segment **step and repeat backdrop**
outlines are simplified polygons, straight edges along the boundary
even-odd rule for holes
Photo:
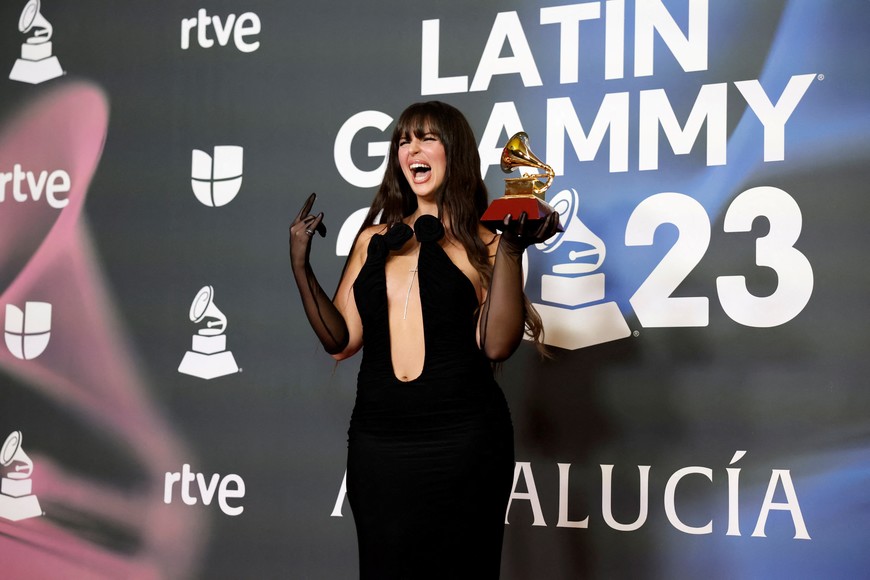
[[[545,322],[549,361],[525,343],[498,375],[514,416],[517,452],[513,491],[505,519],[503,578],[858,577],[868,568],[870,449],[868,215],[870,211],[870,3],[862,0],[643,0],[499,2],[287,2],[252,0],[130,2],[9,0],[0,9],[0,480],[0,576],[10,578],[353,578],[357,574],[355,533],[344,487],[346,436],[359,358],[337,364],[322,351],[307,324],[289,272],[287,226],[309,193],[316,190],[329,235],[315,239],[311,260],[325,289],[334,289],[358,226],[380,180],[394,119],[411,102],[438,99],[459,107],[474,127],[491,198],[504,191],[498,155],[510,134],[527,131],[533,152],[557,172],[548,195],[566,231],[526,252],[526,292]]]

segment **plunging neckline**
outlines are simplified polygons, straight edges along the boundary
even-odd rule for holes
[[[376,347],[373,341],[369,348],[384,349],[381,361],[383,371],[397,383],[406,384],[418,381],[434,368],[430,359],[431,350],[436,344],[429,345],[432,330],[442,324],[444,313],[436,314],[441,299],[453,299],[477,307],[479,298],[477,290],[471,279],[452,259],[440,242],[445,234],[443,226],[438,218],[425,214],[418,217],[412,226],[404,222],[397,222],[382,233],[374,234],[369,241],[366,260],[354,284],[355,292],[377,292],[357,304],[362,315],[363,309],[376,318],[368,318],[365,323],[370,325],[364,339],[379,341],[382,346]],[[419,372],[411,378],[403,380],[397,375],[395,361],[402,360],[406,353],[398,352],[398,359],[393,356],[393,332],[390,309],[391,304],[396,306],[397,332],[402,322],[402,310],[400,301],[404,301],[406,278],[402,278],[402,267],[398,267],[390,278],[400,280],[395,286],[392,302],[388,293],[386,267],[388,261],[400,258],[392,254],[403,250],[413,235],[419,244],[416,279],[420,321],[420,329],[407,336],[395,334],[405,340],[423,341],[423,356]],[[407,254],[413,255],[414,249],[409,247]]]
[[[419,372],[413,377],[403,381],[396,372],[396,359],[393,352],[393,333],[391,312],[386,271],[387,265],[392,257],[389,251],[384,259],[384,282],[387,306],[387,338],[390,367],[390,371],[394,380],[403,384],[411,384],[423,377],[427,369],[427,339],[425,315],[422,302],[419,270],[421,253],[423,252],[423,244],[434,243],[440,247],[439,241],[444,235],[444,229],[439,219],[427,214],[418,217],[412,226],[404,222],[393,225],[388,235],[395,229],[405,230],[406,227],[412,232],[409,236],[405,231],[401,232],[401,238],[407,237],[401,247],[395,249],[394,251],[401,249],[413,235],[417,242],[415,263],[412,269],[413,277],[408,287],[405,303],[403,320],[407,320],[407,309],[413,287],[416,281],[416,300],[419,305],[420,337],[423,346],[422,359]],[[416,337],[406,337],[411,340]],[[393,249],[388,245],[389,250]]]

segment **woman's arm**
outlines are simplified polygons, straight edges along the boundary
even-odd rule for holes
[[[522,254],[529,245],[544,241],[556,233],[558,226],[558,215],[554,212],[545,219],[532,231],[526,233],[526,214],[522,213],[519,220],[512,221],[510,215],[505,218],[503,232],[500,237],[494,259],[491,283],[483,303],[478,324],[478,338],[480,347],[489,359],[495,361],[504,361],[517,349],[523,336],[525,323],[525,305],[522,278]]]
[[[350,333],[345,319],[323,290],[316,278],[309,262],[311,242],[315,231],[320,232],[321,236],[325,236],[325,229],[322,225],[323,213],[313,216],[309,215],[315,199],[314,193],[306,201],[299,213],[291,224],[289,235],[291,265],[295,281],[300,294],[305,312],[311,326],[327,352],[334,355],[343,351],[348,345]]]
[[[349,357],[358,352],[363,345],[363,331],[362,322],[355,301],[353,286],[360,271],[365,262],[369,242],[374,232],[381,228],[373,227],[360,233],[356,240],[344,272],[338,286],[333,302],[334,306],[341,314],[346,323],[348,331],[348,341],[340,352],[331,353],[334,358],[339,361]]]

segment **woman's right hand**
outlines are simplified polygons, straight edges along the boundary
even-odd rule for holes
[[[513,219],[510,213],[504,218],[500,243],[499,247],[514,255],[520,256],[529,246],[543,242],[555,235],[560,229],[559,214],[554,211],[541,220],[527,223],[527,214],[524,210],[518,219]]]
[[[326,228],[323,223],[323,211],[316,215],[309,215],[317,194],[312,193],[305,202],[299,213],[290,225],[289,232],[290,259],[293,267],[303,267],[307,264],[310,252],[311,240],[316,230],[324,238],[326,234]]]

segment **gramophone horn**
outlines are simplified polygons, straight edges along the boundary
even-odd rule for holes
[[[26,40],[31,44],[36,44],[46,42],[51,38],[53,30],[52,26],[40,12],[40,4],[39,0],[29,0],[22,11],[19,21],[19,32],[26,33],[35,28],[34,36]]]
[[[191,305],[190,312],[190,320],[195,323],[199,323],[206,318],[211,318],[215,319],[208,322],[205,328],[199,329],[198,334],[205,336],[213,336],[221,334],[225,331],[227,324],[226,316],[222,313],[214,303],[214,291],[212,286],[206,285],[198,292]]]
[[[535,175],[523,175],[523,180],[535,180],[533,186],[535,194],[540,195],[550,187],[555,175],[551,167],[536,157],[530,148],[528,135],[524,132],[520,132],[513,135],[502,151],[500,166],[503,172],[508,173],[519,167],[533,167],[544,171],[546,175],[546,182],[541,183]]]
[[[0,466],[6,467],[16,461],[21,464],[13,471],[6,475],[7,478],[17,480],[28,479],[33,469],[33,463],[21,446],[22,439],[22,435],[20,431],[13,431],[6,439],[0,451]]]

